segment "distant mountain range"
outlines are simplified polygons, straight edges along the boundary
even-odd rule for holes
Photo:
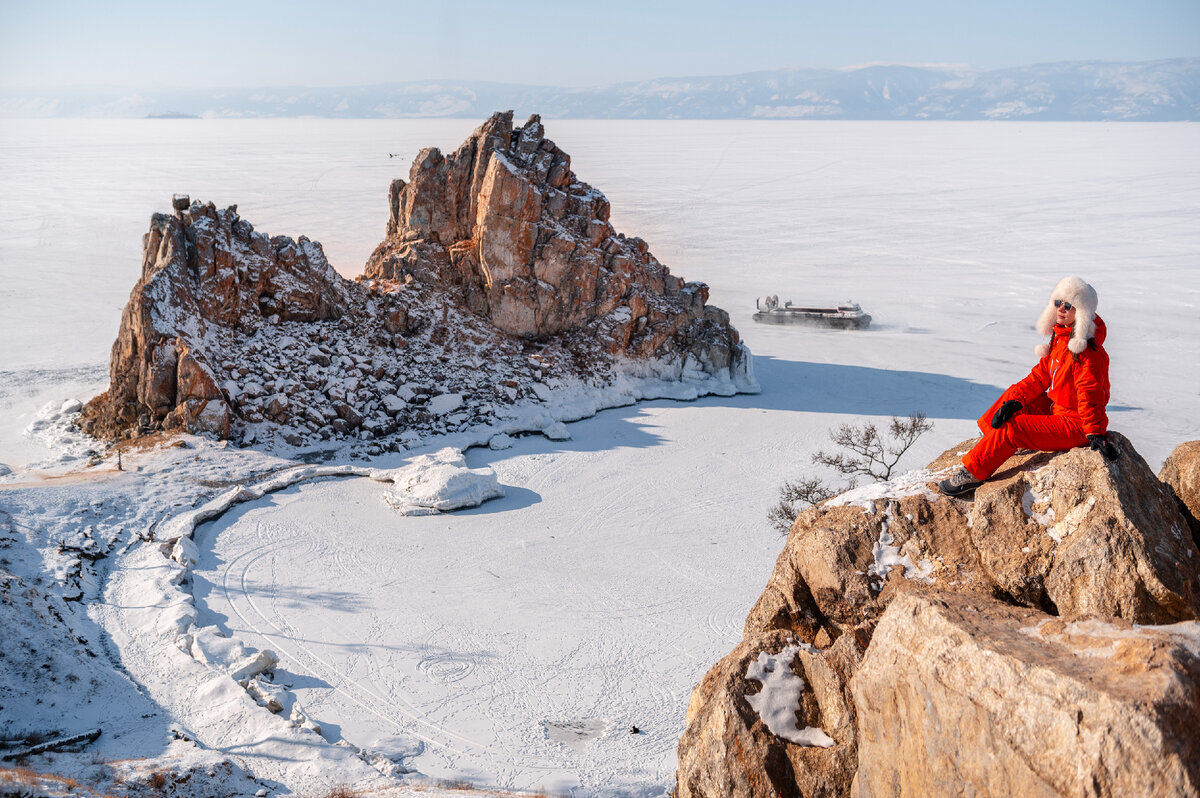
[[[679,119],[1011,120],[1108,121],[1195,121],[1200,119],[1200,58],[1181,58],[1150,62],[1060,62],[993,70],[879,65],[844,69],[786,69],[730,76],[670,78],[586,88],[569,88],[478,82],[425,81],[336,88],[275,87],[252,89],[129,91],[94,89],[39,93],[0,91],[0,117],[162,117],[247,118],[274,117],[379,118],[447,117],[483,119],[496,110],[513,109],[520,115],[537,112],[546,118]]]

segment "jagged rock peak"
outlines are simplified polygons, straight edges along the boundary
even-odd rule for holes
[[[602,193],[575,177],[569,156],[547,138],[539,116],[533,115],[522,127],[513,128],[511,112],[494,114],[451,155],[445,157],[434,147],[418,153],[407,180],[392,183],[387,238],[367,262],[366,277],[395,279],[410,275],[441,285],[458,287],[467,306],[502,330],[523,337],[540,338],[580,328],[596,320],[626,318],[618,348],[636,356],[653,356],[666,339],[693,319],[706,315],[707,286],[678,279],[650,253],[645,241],[617,233],[609,222],[609,203]],[[708,318],[728,329],[728,316],[713,308]],[[631,339],[647,326],[661,333],[641,342]],[[733,337],[724,346],[737,347]]]
[[[762,596],[748,615],[741,644],[710,670],[692,695],[680,747],[676,796],[822,795],[826,796],[959,795],[965,783],[983,795],[1195,795],[1200,788],[1200,748],[1193,728],[1200,704],[1200,555],[1174,493],[1156,478],[1127,438],[1109,432],[1123,454],[1113,463],[1087,448],[1014,457],[967,502],[938,495],[932,483],[955,467],[970,441],[951,448],[924,471],[910,473],[885,486],[850,492],[799,514]],[[781,673],[775,684],[795,676],[794,724],[760,714],[748,699],[767,689],[752,664],[773,657]],[[1191,475],[1196,456],[1180,447],[1171,475]],[[832,746],[813,746],[808,726],[829,737]]]
[[[123,312],[118,335],[111,352],[109,390],[86,405],[81,423],[84,430],[101,437],[114,438],[129,429],[183,429],[229,437],[232,412],[218,380],[211,335],[221,329],[251,332],[264,322],[306,322],[338,319],[348,310],[350,285],[331,268],[318,241],[262,234],[238,215],[236,205],[220,210],[212,203],[188,202],[188,197],[176,197],[174,215],[155,213],[143,241],[142,273]]]

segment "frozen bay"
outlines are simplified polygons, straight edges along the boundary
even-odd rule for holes
[[[937,424],[906,463],[915,467],[974,431],[973,418],[1033,363],[1034,321],[1052,285],[1073,272],[1097,286],[1113,363],[1112,426],[1129,436],[1155,470],[1175,443],[1200,437],[1194,363],[1200,363],[1200,128],[1193,124],[626,122],[549,121],[546,134],[572,155],[576,174],[608,195],[618,231],[641,236],[677,275],[711,284],[711,302],[729,311],[755,356],[761,395],[638,404],[572,425],[573,442],[522,439],[511,451],[469,453],[471,465],[492,464],[509,496],[455,517],[401,520],[366,481],[317,482],[247,506],[200,532],[203,560],[196,592],[210,614],[252,645],[276,647],[327,736],[365,745],[384,733],[410,734],[425,745],[412,766],[493,786],[657,794],[669,787],[689,687],[733,644],[782,544],[763,517],[783,479],[801,474],[831,425],[922,410]],[[39,448],[20,434],[41,401],[101,391],[121,308],[140,271],[140,239],[152,212],[167,210],[172,192],[232,205],[261,231],[318,239],[342,274],[356,274],[385,229],[387,186],[425,145],[452,149],[475,125],[464,121],[9,120],[0,131],[0,299],[3,309],[0,463],[37,460]],[[856,299],[876,320],[862,333],[755,327],[748,316],[763,293],[807,303]]]

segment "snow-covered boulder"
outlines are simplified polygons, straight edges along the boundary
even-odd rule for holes
[[[427,404],[427,408],[429,412],[439,416],[446,415],[460,408],[463,404],[463,398],[461,394],[455,393],[444,393],[432,397]]]
[[[390,480],[394,484],[383,493],[385,501],[403,515],[422,515],[477,506],[487,500],[505,495],[494,471],[489,468],[468,469],[464,456],[459,450],[447,447],[433,454],[418,456],[406,467],[378,474],[373,478],[380,480]]]
[[[563,422],[559,421],[548,425],[543,428],[542,432],[545,437],[552,441],[565,441],[571,439],[571,434]]]
[[[506,433],[498,433],[490,438],[488,444],[489,449],[494,450],[503,450],[511,448],[515,444],[515,439]]]

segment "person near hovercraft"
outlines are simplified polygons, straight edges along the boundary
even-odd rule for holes
[[[974,490],[991,476],[1017,450],[1061,451],[1086,445],[1115,460],[1119,452],[1107,438],[1108,422],[1106,408],[1110,395],[1109,358],[1103,346],[1106,336],[1106,324],[1097,314],[1098,295],[1094,288],[1079,277],[1066,277],[1057,284],[1037,324],[1038,331],[1050,339],[1036,348],[1039,359],[1027,377],[1008,388],[977,421],[984,436],[963,458],[961,467],[937,485],[942,494],[957,496]]]

